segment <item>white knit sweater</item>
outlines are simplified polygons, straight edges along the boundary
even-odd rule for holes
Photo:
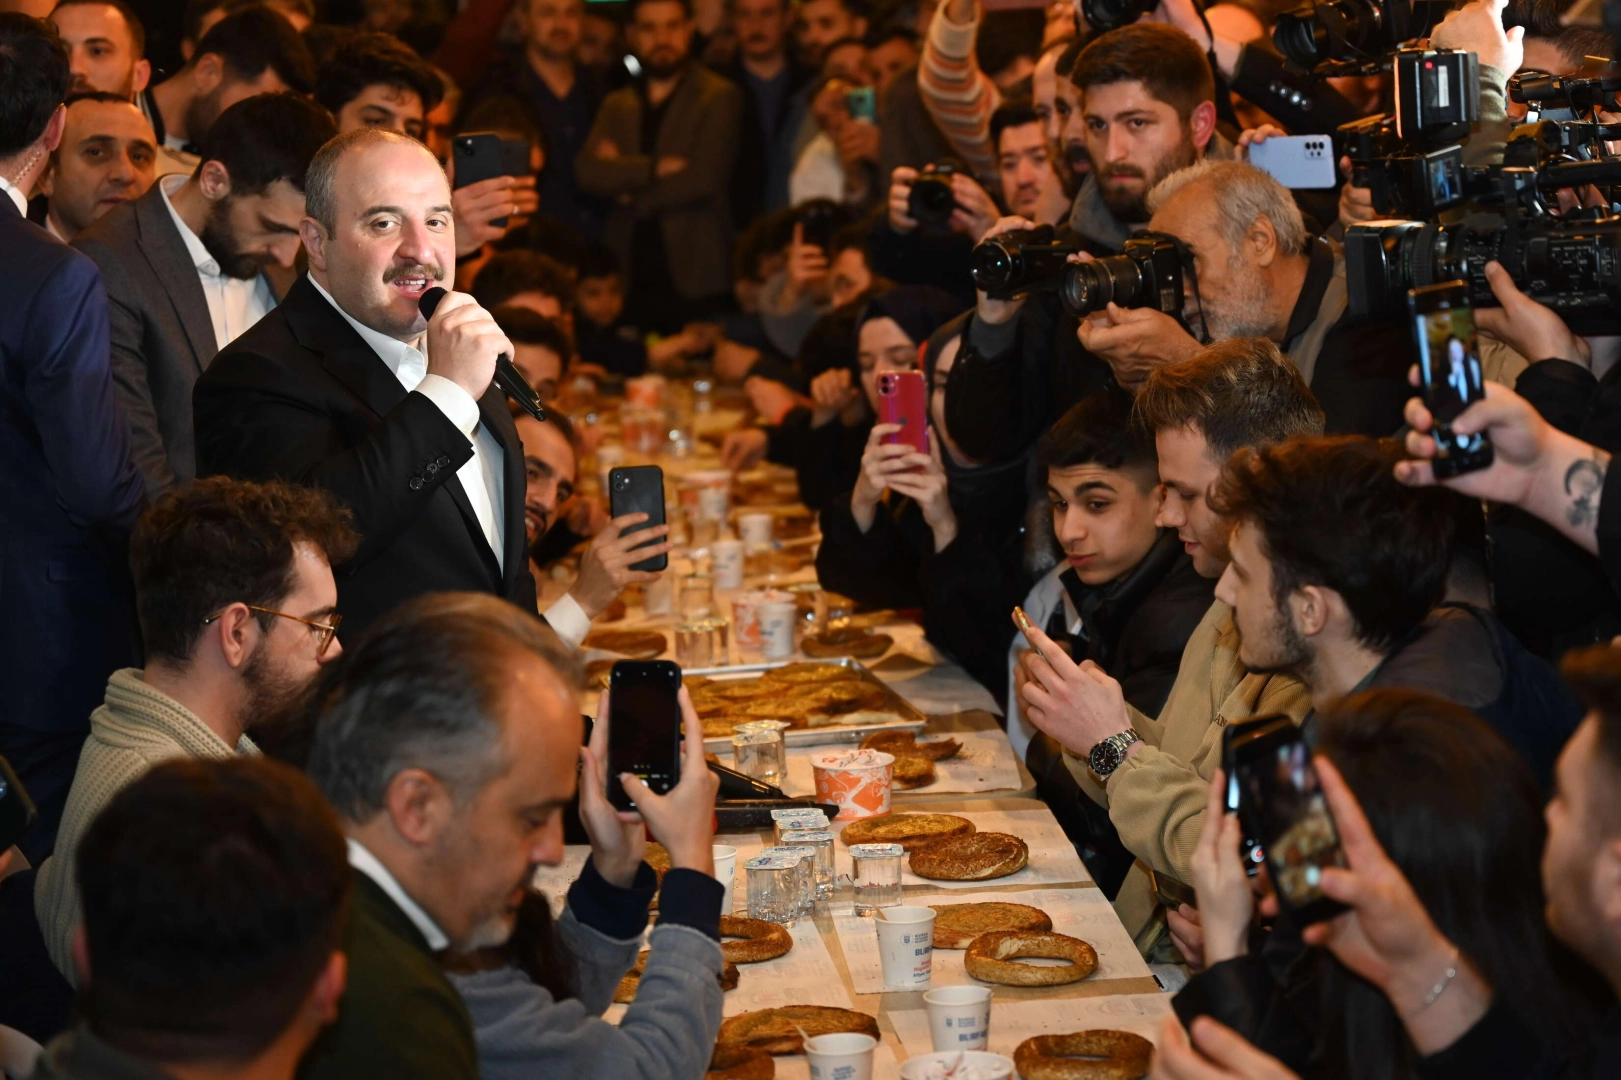
[[[145,683],[139,668],[114,671],[109,681],[104,704],[90,715],[91,732],[81,753],[52,856],[42,864],[36,878],[34,897],[36,915],[52,960],[70,983],[77,983],[71,955],[71,941],[80,916],[80,901],[74,870],[76,847],[96,815],[120,790],[163,761],[179,757],[225,759],[237,754],[258,755],[260,751],[245,734],[233,749],[187,708]]]

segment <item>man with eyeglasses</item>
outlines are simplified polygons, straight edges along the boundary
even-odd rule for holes
[[[81,908],[73,871],[75,849],[93,819],[112,797],[160,761],[180,757],[219,759],[261,753],[248,732],[268,726],[297,702],[322,665],[339,656],[337,592],[331,566],[351,556],[358,542],[348,514],[320,489],[211,478],[163,495],[137,524],[131,543],[131,560],[148,665],[113,672],[103,704],[90,715],[90,734],[79,759],[53,855],[40,867],[34,889],[35,913],[53,963],[69,981],[75,979],[71,943]]]

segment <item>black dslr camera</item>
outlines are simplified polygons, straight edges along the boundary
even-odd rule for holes
[[[1038,293],[1058,291],[1063,281],[1068,258],[1079,250],[1076,243],[1057,241],[1054,228],[1044,225],[1032,230],[1016,230],[981,242],[971,252],[971,274],[976,287],[994,299],[1006,300]]]
[[[957,207],[951,177],[962,170],[950,162],[943,162],[921,171],[912,182],[908,200],[908,215],[921,224],[939,226],[946,224]]]
[[[1059,293],[1064,308],[1070,315],[1081,318],[1103,309],[1111,302],[1126,308],[1150,308],[1181,318],[1184,305],[1184,255],[1179,242],[1165,234],[1143,231],[1125,240],[1121,255],[1068,265]]]
[[[1396,0],[1386,3],[1379,0],[1326,0],[1279,15],[1273,31],[1273,43],[1280,53],[1295,66],[1322,76],[1335,76],[1380,73],[1390,56],[1403,42],[1426,37],[1454,5],[1453,0]]]

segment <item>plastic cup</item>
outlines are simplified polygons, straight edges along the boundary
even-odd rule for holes
[[[811,1080],[871,1080],[876,1040],[869,1035],[857,1033],[835,1033],[815,1036],[804,1041],[804,1048],[808,1062]]]
[[[755,609],[763,654],[769,659],[785,659],[791,657],[795,650],[795,633],[797,618],[797,606],[791,598],[783,601],[774,600],[755,604]]]
[[[852,859],[853,913],[858,916],[871,916],[880,908],[900,906],[903,901],[901,872],[902,846],[898,844],[859,844],[848,847]]]
[[[910,907],[905,905],[877,910],[875,919],[884,987],[888,990],[910,990],[929,985],[932,975],[932,933],[936,913],[929,907]]]
[[[728,845],[715,844],[711,846],[716,879],[725,887],[721,911],[724,916],[732,913],[733,897],[738,849]]]
[[[791,927],[801,913],[802,882],[805,872],[801,869],[802,859],[797,856],[780,856],[760,855],[745,863],[747,874],[747,911],[750,918],[766,920]]]
[[[732,474],[725,470],[708,470],[689,473],[688,481],[696,488],[697,505],[703,518],[712,522],[724,522],[727,516]]]
[[[647,583],[643,591],[643,599],[644,613],[648,616],[667,616],[673,612],[675,600],[675,575],[667,571],[659,574],[653,581]]]
[[[1003,1055],[980,1051],[950,1051],[921,1055],[907,1060],[900,1067],[900,1080],[942,1080],[948,1076],[955,1080],[1007,1080],[1013,1076],[1015,1065],[1012,1059]]]
[[[756,729],[747,731],[735,729],[731,740],[734,757],[734,769],[738,772],[772,786],[780,786],[786,767],[786,758],[783,738],[780,731]]]
[[[741,540],[747,549],[758,550],[772,547],[774,520],[770,513],[754,512],[738,515],[738,527]]]
[[[873,750],[827,752],[811,757],[817,802],[840,807],[835,820],[854,820],[888,813],[890,809],[893,775],[894,755]]]
[[[744,570],[744,547],[742,541],[734,539],[718,539],[709,546],[712,556],[715,587],[722,589],[737,589],[742,587]]]
[[[934,1051],[984,1050],[987,1045],[992,993],[991,988],[980,986],[953,986],[928,991],[923,995]]]

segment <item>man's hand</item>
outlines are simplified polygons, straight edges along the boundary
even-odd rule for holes
[[[749,372],[761,357],[761,351],[755,348],[725,339],[715,343],[712,359],[712,367],[714,374],[725,382],[734,383],[744,382]]]
[[[1195,972],[1202,971],[1206,966],[1204,950],[1204,934],[1199,910],[1184,903],[1174,910],[1166,909],[1167,926],[1171,939],[1191,970]]]
[[[1511,74],[1522,66],[1524,51],[1523,45],[1524,27],[1516,27],[1505,31],[1502,24],[1502,16],[1509,0],[1473,0],[1463,6],[1450,11],[1432,33],[1429,40],[1431,48],[1449,48],[1478,54],[1480,64]]]
[[[1211,782],[1199,840],[1190,861],[1199,903],[1199,920],[1202,928],[1203,960],[1210,965],[1247,954],[1249,928],[1254,912],[1254,901],[1249,881],[1239,855],[1241,829],[1236,815],[1227,813],[1225,805],[1226,775],[1218,768]]]
[[[948,486],[942,463],[939,439],[931,428],[928,434],[929,455],[912,451],[894,460],[895,470],[887,477],[890,489],[917,502],[924,518],[933,533],[935,553],[942,551],[956,538],[958,523],[948,497]]]
[[[581,749],[581,773],[579,791],[580,818],[591,845],[593,862],[599,874],[611,884],[627,889],[634,881],[645,854],[645,831],[639,817],[634,814],[621,814],[607,800],[606,764],[608,747],[610,691],[604,690],[600,697],[597,714],[588,746]]]
[[[1004,323],[1016,316],[1025,301],[1021,299],[1011,300],[999,300],[990,298],[984,291],[978,290],[976,317],[984,322],[994,324]],[[978,242],[982,243],[1009,232],[1034,229],[1037,225],[1027,219],[1015,215],[998,219],[981,237]]]
[[[1298,1076],[1276,1059],[1259,1050],[1233,1030],[1206,1016],[1197,1017],[1192,1026],[1192,1044],[1177,1017],[1173,1015],[1164,1019],[1148,1080],[1301,1080]]]
[[[737,472],[752,468],[763,459],[768,448],[768,434],[762,429],[755,426],[727,432],[722,443],[721,453],[723,465],[726,469]]]
[[[744,389],[755,411],[771,425],[780,424],[788,413],[794,408],[805,404],[804,399],[783,383],[760,376],[749,376],[744,383]]]
[[[713,877],[714,800],[718,789],[718,777],[709,770],[705,756],[702,724],[696,713],[685,686],[678,694],[683,723],[683,735],[680,780],[666,795],[657,795],[630,773],[620,774],[621,783],[637,808],[637,812],[620,816],[645,822],[654,839],[663,845],[670,854],[672,867],[696,870]]]
[[[657,157],[654,168],[655,176],[660,179],[670,177],[687,169],[689,164],[685,158],[671,155]]]
[[[1244,130],[1240,135],[1237,146],[1240,159],[1248,161],[1248,148],[1253,145],[1259,145],[1265,142],[1268,138],[1276,136],[1281,137],[1288,135],[1283,129],[1271,124],[1263,124],[1256,128]]]
[[[539,198],[536,188],[536,179],[533,175],[518,177],[494,177],[453,190],[452,203],[457,255],[463,257],[475,253],[485,244],[499,240],[539,209]],[[506,219],[505,225],[497,226],[493,222],[501,217]]]
[[[803,223],[795,223],[792,238],[787,250],[786,283],[780,294],[779,306],[784,309],[793,309],[803,295],[818,301],[825,299],[828,288],[829,264],[826,252],[820,246],[805,242],[803,235]]]
[[[1339,218],[1342,225],[1348,226],[1376,219],[1380,215],[1373,205],[1371,188],[1355,186],[1351,181],[1352,169],[1351,159],[1347,156],[1340,159],[1339,166],[1341,174],[1347,178],[1342,187],[1339,202]]]
[[[624,530],[649,519],[647,513],[637,512],[612,519],[589,543],[581,560],[579,575],[569,593],[589,617],[594,618],[605,610],[627,585],[658,580],[658,572],[632,570],[630,565],[669,552],[674,546],[667,541],[649,542],[668,535],[668,523],[630,533]]]
[[[1203,348],[1171,315],[1149,308],[1122,308],[1110,301],[1105,310],[1082,319],[1077,329],[1077,336],[1082,346],[1109,364],[1121,386],[1129,390],[1138,389],[1154,369],[1190,358]]]
[[[1475,319],[1479,329],[1507,345],[1531,362],[1553,358],[1564,359],[1591,369],[1591,349],[1587,341],[1574,333],[1557,313],[1527,296],[1517,287],[1508,273],[1496,260],[1487,263],[1485,269],[1486,278],[1501,308],[1475,308]]]
[[[950,177],[956,206],[949,219],[950,228],[967,236],[978,243],[1001,218],[1001,212],[992,198],[974,179],[965,173],[957,172]]]
[[[1352,792],[1331,762],[1319,755],[1314,765],[1334,819],[1348,868],[1329,867],[1322,870],[1321,891],[1350,908],[1327,922],[1307,927],[1301,936],[1308,944],[1326,947],[1349,969],[1377,986],[1391,1001],[1421,1055],[1430,1055],[1450,1045],[1485,1013],[1491,1002],[1491,987],[1436,926],[1404,875],[1383,849]],[[1441,995],[1431,997],[1434,988],[1454,965],[1457,972]]]
[[[918,170],[905,166],[899,166],[892,171],[888,199],[888,219],[892,230],[898,234],[905,235],[917,228],[918,222],[909,215],[909,202],[912,183],[918,175]]]
[[[1430,434],[1435,420],[1420,397],[1409,400],[1404,415],[1411,429],[1406,438],[1406,449],[1413,459],[1395,465],[1396,479],[1415,487],[1439,483],[1474,498],[1514,505],[1550,524],[1591,554],[1599,552],[1596,528],[1605,479],[1611,463],[1609,454],[1554,428],[1525,400],[1507,388],[1489,381],[1484,384],[1485,400],[1472,403],[1449,425],[1455,434],[1466,435],[1485,432],[1493,445],[1494,460],[1491,466],[1437,482],[1431,463],[1437,447]],[[1419,384],[1416,366],[1410,373],[1410,383]]]
[[[1038,628],[1033,627],[1024,633],[1039,655],[1027,661],[1031,681],[1025,685],[1022,698],[1026,714],[1037,727],[1053,737],[1070,752],[1084,759],[1098,742],[1132,728],[1120,685],[1089,659],[1078,665]],[[1135,752],[1136,744],[1127,753]]]
[[[851,373],[847,368],[835,367],[822,372],[813,379],[810,386],[812,405],[812,427],[820,427],[830,422],[864,396],[861,388],[853,384]]]
[[[512,345],[490,314],[467,293],[450,292],[443,297],[427,327],[427,373],[447,378],[463,389],[476,401],[488,390],[493,380],[496,357],[502,353],[512,355]]]

